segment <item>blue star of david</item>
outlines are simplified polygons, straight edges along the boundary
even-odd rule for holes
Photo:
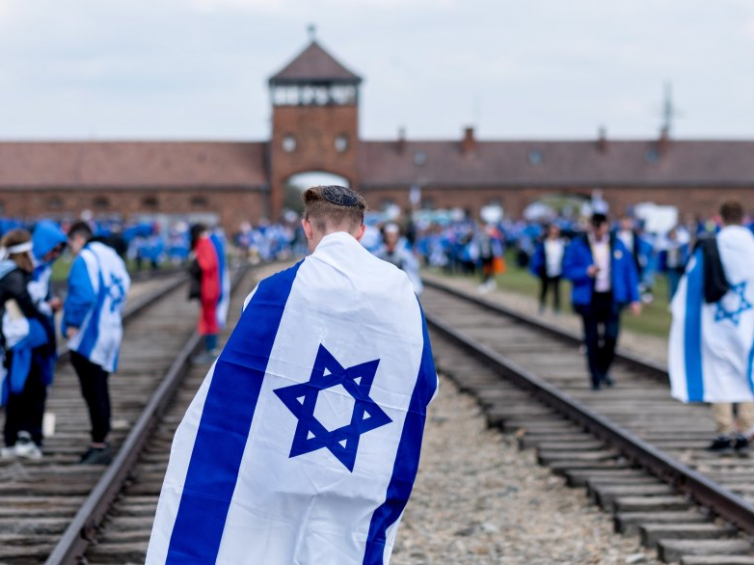
[[[110,307],[110,312],[116,312],[121,306],[125,300],[126,294],[122,278],[121,278],[113,274],[111,276],[111,284],[108,290],[108,294],[111,300]]]
[[[729,292],[736,296],[738,301],[738,307],[728,310],[723,303],[725,299],[721,299],[717,304],[717,308],[715,314],[715,322],[721,322],[728,319],[736,326],[738,326],[743,312],[752,309],[753,305],[746,299],[745,295],[747,280],[732,286]]]
[[[274,392],[298,420],[289,456],[291,458],[324,448],[328,449],[349,471],[353,471],[361,435],[392,422],[388,415],[368,396],[379,364],[379,359],[344,368],[324,346],[320,344],[309,381],[274,390]],[[314,412],[319,393],[327,389],[341,385],[355,400],[353,413],[349,424],[329,432],[315,416]]]

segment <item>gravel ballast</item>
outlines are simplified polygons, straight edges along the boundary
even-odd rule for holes
[[[398,535],[391,563],[395,565],[526,564],[593,564],[656,563],[654,552],[640,546],[638,537],[613,534],[611,517],[589,503],[584,490],[568,488],[563,480],[536,464],[534,450],[519,451],[515,438],[487,428],[479,407],[471,397],[461,394],[448,379],[442,378],[439,395],[431,406],[428,415],[419,474]]]

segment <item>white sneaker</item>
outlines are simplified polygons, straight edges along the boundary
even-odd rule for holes
[[[14,447],[16,456],[23,458],[38,460],[42,458],[42,453],[39,447],[34,442],[28,432],[19,432],[17,441]]]
[[[0,459],[13,459],[17,457],[15,446],[11,446],[5,447],[0,448]]]

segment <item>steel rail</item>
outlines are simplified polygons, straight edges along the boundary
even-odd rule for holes
[[[536,399],[580,426],[618,452],[629,461],[638,465],[712,512],[735,525],[748,534],[754,536],[754,505],[681,463],[622,427],[593,411],[580,402],[565,394],[549,383],[488,347],[464,335],[450,325],[429,314],[425,314],[429,326],[467,351],[493,369],[503,378],[512,382],[530,393]],[[468,297],[463,293],[453,292],[458,296],[485,307],[488,301]],[[543,327],[537,322],[534,327],[549,331],[551,327]],[[496,307],[492,309],[506,315],[505,309]],[[513,318],[522,319],[517,313]],[[443,288],[437,285],[429,285],[435,288]]]
[[[197,332],[193,332],[180,351],[124,441],[115,457],[86,499],[54,548],[47,560],[46,565],[71,565],[79,563],[83,558],[85,552],[94,540],[95,533],[127,479],[141,452],[162,418],[188,369],[192,355],[198,347],[201,339]],[[230,291],[234,292],[248,268],[244,267],[235,272]]]
[[[434,280],[422,279],[425,286],[441,291],[514,319],[526,325],[545,332],[558,339],[572,345],[579,345],[583,343],[582,335],[542,321],[533,316],[518,312],[490,300],[480,297],[471,295]],[[616,358],[651,377],[664,382],[669,382],[667,369],[655,361],[628,351],[619,347],[616,351]]]

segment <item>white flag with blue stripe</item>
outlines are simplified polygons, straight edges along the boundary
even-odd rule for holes
[[[79,353],[108,372],[116,371],[123,331],[122,315],[130,285],[130,278],[123,261],[111,247],[98,242],[89,242],[75,261],[69,276],[69,289],[75,284],[86,289],[91,295],[91,305],[77,333],[68,342],[69,349]]]
[[[704,256],[699,248],[689,263],[671,305],[673,319],[671,328],[669,350],[669,368],[672,396],[685,402],[740,402],[754,400],[752,380],[752,363],[754,359],[754,237],[748,229],[738,226],[728,226],[716,236],[721,261],[730,289],[717,303],[705,303],[704,295],[705,273]]]
[[[347,233],[326,235],[312,255],[294,267],[262,281],[247,301],[242,317],[216,363],[210,371],[176,433],[149,546],[147,563],[194,564],[389,564],[397,528],[417,472],[427,406],[438,388],[424,317],[410,282],[404,272],[373,256]]]

